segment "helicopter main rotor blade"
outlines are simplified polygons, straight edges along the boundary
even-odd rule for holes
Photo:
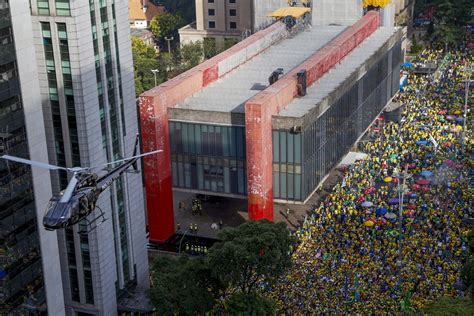
[[[155,154],[163,151],[161,150],[156,150],[154,151],[148,152],[143,154],[132,156],[127,158],[114,161],[96,166],[87,168],[88,169],[94,169],[108,166],[109,165],[121,162],[124,162],[143,157]]]
[[[52,170],[60,170],[71,171],[67,168],[66,168],[49,164],[30,160],[12,156],[8,155],[4,155],[0,157],[1,158],[16,162],[30,165],[35,167]]]

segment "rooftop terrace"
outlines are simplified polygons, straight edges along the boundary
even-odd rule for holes
[[[268,78],[273,71],[278,68],[283,68],[285,74],[300,64],[317,51],[323,47],[347,27],[341,26],[326,26],[310,29],[302,32],[293,37],[285,39],[255,57],[216,81],[198,92],[187,98],[176,106],[176,109],[183,109],[201,111],[244,113],[244,103],[269,85]]]

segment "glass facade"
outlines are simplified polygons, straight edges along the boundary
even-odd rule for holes
[[[329,106],[327,110],[297,133],[286,130],[273,130],[273,191],[275,199],[301,201],[306,199],[330,170],[337,164],[391,98],[398,91],[401,57],[401,44],[397,43],[390,51],[379,57],[365,75],[346,89],[344,93]],[[172,181],[174,187],[179,188],[229,194],[246,195],[245,138],[245,128],[240,126],[223,126],[173,121],[169,121],[170,144],[172,167]]]
[[[1,160],[0,165],[0,306],[0,314],[11,315],[26,315],[32,313],[37,314],[46,312],[46,303],[38,232],[31,171],[30,166]],[[17,68],[14,39],[12,31],[9,4],[9,0],[0,0],[0,155],[8,154],[25,158],[29,157],[24,115]]]
[[[245,154],[245,128],[241,126],[217,126],[213,125],[170,121],[169,124],[172,167],[172,180],[175,187],[222,193],[243,195],[247,194],[246,183]]]
[[[110,7],[106,0],[90,1],[91,26],[92,30],[98,91],[101,127],[102,135],[102,142],[108,161],[117,160],[122,158],[121,144],[120,140],[126,133],[124,117],[124,110],[118,42],[115,8],[115,0]],[[112,215],[114,223],[118,220],[118,224],[119,232],[113,224],[113,230],[116,241],[115,246],[115,251],[117,258],[121,258],[121,265],[116,262],[118,272],[122,266],[123,279],[126,284],[130,277],[130,264],[128,246],[127,221],[125,203],[125,194],[124,181],[123,176],[115,181],[114,188],[110,197],[113,210]],[[98,36],[102,37],[103,58],[102,63],[100,58]],[[114,66],[117,67],[117,77],[114,73]],[[113,54],[113,43],[115,46],[115,57]],[[98,6],[98,12],[96,12],[96,3]],[[98,32],[98,26],[100,26],[100,32]],[[107,131],[109,126],[110,133]],[[119,127],[122,122],[122,128]]]
[[[303,191],[302,196],[304,200],[309,195],[328,172],[340,161],[357,139],[365,130],[387,103],[390,98],[396,93],[399,82],[399,72],[401,60],[401,47],[398,43],[391,50],[380,57],[361,79],[348,88],[344,94],[331,105],[329,109],[303,130],[302,134],[303,142],[303,181],[302,185]]]

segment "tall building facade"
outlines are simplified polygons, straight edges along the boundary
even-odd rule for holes
[[[58,245],[56,232],[47,232],[42,227],[41,219],[51,193],[49,172],[26,165],[0,160],[0,315],[46,315],[61,315],[65,313],[60,267]],[[0,0],[0,156],[6,154],[41,161],[48,161],[45,145],[45,134],[38,77],[37,73],[29,5],[28,0]]]
[[[52,164],[69,167],[78,166],[93,166],[120,159],[130,155],[138,132],[128,14],[128,0],[30,0],[30,18],[32,22],[35,52],[49,159]],[[58,231],[59,254],[66,315],[112,315],[117,314],[120,297],[133,287],[146,288],[148,284],[148,270],[143,193],[140,174],[124,174],[100,196],[98,206],[104,213],[107,220],[95,229],[85,234],[91,228],[85,220],[73,227]],[[55,172],[51,174],[52,192],[57,193],[66,186],[71,175]],[[93,220],[101,212],[97,209],[87,219]]]
[[[179,30],[180,38],[181,43],[200,41],[207,39],[215,40],[218,47],[225,45],[226,39],[231,41],[240,38],[243,34],[247,34],[263,28],[272,20],[267,15],[277,9],[288,5],[287,0],[196,0],[196,22],[190,24],[184,27]]]

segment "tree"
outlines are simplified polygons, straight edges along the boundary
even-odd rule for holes
[[[186,257],[173,258],[164,256],[159,256],[153,264],[151,276],[152,280],[152,286],[147,293],[151,302],[156,308],[158,315],[185,315],[204,314],[212,309],[214,302],[213,292],[215,281],[212,277],[201,258],[190,259]]]
[[[255,292],[250,293],[248,294],[239,292],[234,294],[227,300],[226,304],[226,312],[230,315],[274,315],[276,308],[276,304],[272,301],[268,299],[261,296]]]
[[[217,277],[232,290],[241,292],[245,294],[251,294],[256,288],[257,284],[262,283],[272,284],[291,264],[290,246],[294,241],[284,223],[274,224],[268,221],[264,220],[256,222],[247,222],[236,228],[229,228],[220,233],[219,237],[222,241],[215,244],[209,251],[207,258],[210,267],[216,277]]]
[[[470,255],[470,256],[465,264],[462,269],[461,273],[463,284],[465,284],[470,289],[471,295],[471,297],[474,301],[474,229],[471,229],[467,236],[467,242]]]
[[[153,3],[157,5],[164,5],[167,11],[182,16],[186,24],[188,24],[196,20],[195,13],[195,1],[183,0],[152,0]]]
[[[169,37],[174,36],[177,38],[177,29],[183,25],[183,21],[180,15],[167,12],[163,12],[153,18],[150,24],[151,30],[155,37],[161,41],[163,41],[165,37]]]
[[[454,298],[448,297],[444,297],[440,299],[429,304],[425,307],[423,311],[425,315],[434,316],[443,316],[447,315],[460,316],[469,316],[473,315],[474,307],[474,302],[470,300],[466,299]]]
[[[132,50],[134,65],[134,72],[135,86],[136,96],[153,87],[155,83],[155,79],[154,74],[150,71],[153,69],[160,69],[160,65],[157,59],[158,55],[156,51],[152,46],[148,45],[142,40],[136,37],[132,37]],[[164,79],[165,74],[164,70],[157,74],[157,83],[161,83]]]
[[[189,69],[195,66],[200,63],[203,57],[203,53],[202,42],[198,41],[197,42],[185,44],[181,45],[180,50],[180,54],[181,64],[184,69]]]
[[[435,0],[436,8],[436,18],[437,22],[434,26],[433,39],[443,42],[446,48],[451,47],[455,47],[461,44],[466,27],[470,19],[471,10],[474,8],[474,3],[470,0]]]

